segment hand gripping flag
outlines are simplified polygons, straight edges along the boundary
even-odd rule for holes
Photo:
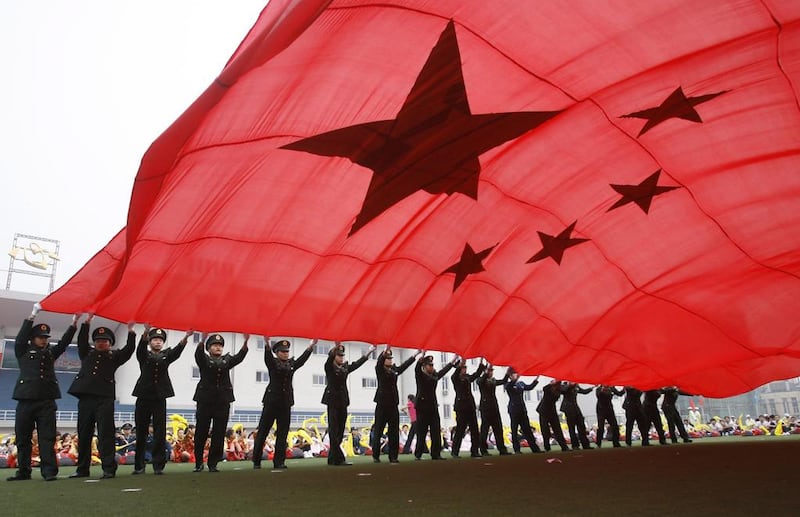
[[[543,374],[581,382],[656,387],[675,384],[690,392],[721,396],[743,392],[770,380],[800,375],[800,104],[800,3],[790,0],[725,0],[652,2],[411,0],[365,1],[271,0],[217,79],[148,149],[137,174],[126,227],[44,304],[44,309],[61,312],[91,311],[119,321],[148,321],[165,328],[192,328],[363,341],[449,351],[514,367],[523,374]]]

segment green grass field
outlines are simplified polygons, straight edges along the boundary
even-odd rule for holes
[[[230,515],[378,515],[382,517],[422,512],[426,515],[524,514],[549,515],[713,515],[794,516],[800,507],[800,436],[776,437],[737,437],[696,440],[690,444],[581,451],[467,458],[436,462],[403,454],[399,465],[373,464],[371,457],[357,457],[351,467],[328,467],[324,459],[289,460],[287,471],[273,472],[265,460],[262,470],[254,471],[250,462],[220,463],[221,473],[191,473],[192,464],[168,464],[165,476],[144,475],[132,476],[132,466],[120,466],[116,479],[95,481],[101,473],[99,467],[92,468],[93,479],[65,479],[75,468],[62,467],[59,481],[45,483],[35,471],[33,481],[3,483],[1,493],[6,503],[1,515]]]

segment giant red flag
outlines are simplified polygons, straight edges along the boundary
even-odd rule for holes
[[[691,392],[722,396],[745,391],[770,380],[800,375],[800,104],[800,2],[789,0],[676,0],[657,2],[409,0],[272,0],[219,76],[203,94],[147,151],[136,179],[126,228],[43,305],[57,312],[91,311],[119,321],[145,321],[167,327],[355,340],[450,351],[573,381],[654,387],[676,384]]]

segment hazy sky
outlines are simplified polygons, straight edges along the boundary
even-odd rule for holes
[[[200,94],[214,80],[255,21],[268,0],[140,0],[134,3],[102,0],[3,0],[0,4],[0,59],[3,69],[0,87],[0,174],[2,189],[0,216],[0,289],[5,288],[14,233],[28,234],[60,241],[60,261],[57,267],[56,288],[64,283],[125,225],[132,184],[144,151]],[[14,274],[11,289],[46,293],[48,280]]]

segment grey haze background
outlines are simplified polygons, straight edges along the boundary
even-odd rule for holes
[[[0,5],[0,62],[3,68],[0,83],[0,175],[3,195],[0,209],[0,290],[5,287],[14,233],[20,233],[60,240],[60,261],[57,267],[56,288],[66,282],[125,225],[132,185],[142,156],[150,144],[188,107],[217,76],[266,5],[267,0],[140,0],[134,3],[103,0],[1,0]],[[50,281],[15,273],[10,289],[45,294]]]

